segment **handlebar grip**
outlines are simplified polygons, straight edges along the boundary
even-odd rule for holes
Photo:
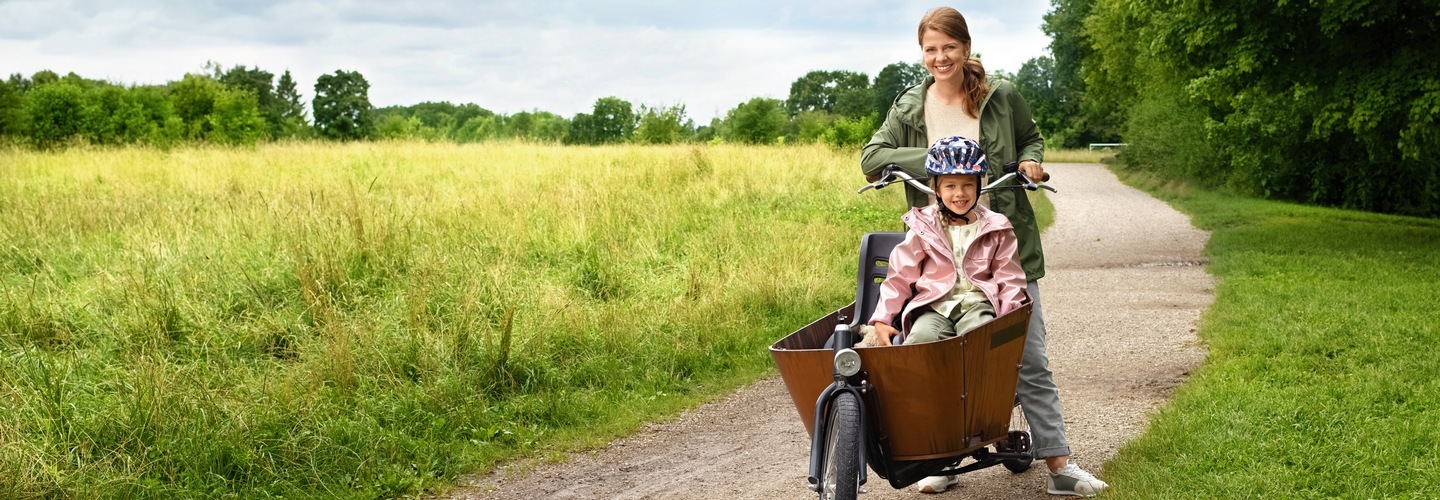
[[[1018,171],[1019,161],[1015,162],[1010,162],[1002,166],[1002,171],[1005,173],[1014,173]],[[1046,182],[1050,180],[1051,176],[1049,172],[1047,172],[1043,175],[1043,179],[1039,179],[1039,182]]]

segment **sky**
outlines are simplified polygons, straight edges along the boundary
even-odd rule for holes
[[[641,106],[685,105],[688,116],[702,124],[753,97],[786,98],[791,83],[811,70],[850,70],[874,76],[888,63],[920,61],[915,29],[922,14],[939,4],[933,2],[844,0],[814,1],[754,0],[687,2],[649,0],[571,1],[242,0],[0,0],[0,75],[30,75],[44,69],[128,85],[166,83],[189,73],[204,73],[207,62],[254,67],[279,75],[288,69],[307,102],[318,76],[340,70],[360,72],[370,84],[370,101],[377,107],[435,101],[474,103],[501,114],[539,110],[567,116],[589,111],[599,97],[616,96]],[[1026,60],[1047,54],[1048,39],[1040,29],[1049,0],[969,0],[948,4],[966,15],[974,45],[988,70],[1017,71]]]

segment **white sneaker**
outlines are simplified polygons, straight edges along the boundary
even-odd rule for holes
[[[917,483],[917,488],[919,492],[926,493],[941,493],[953,486],[959,484],[958,476],[951,475],[949,476],[932,476],[924,478]]]
[[[1072,461],[1055,473],[1048,474],[1047,481],[1047,490],[1048,494],[1090,497],[1104,491],[1109,485],[1079,467]]]

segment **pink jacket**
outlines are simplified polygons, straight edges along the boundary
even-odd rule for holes
[[[957,283],[954,255],[949,239],[937,220],[937,206],[930,205],[912,209],[901,218],[909,228],[904,239],[892,252],[888,266],[887,276],[881,286],[879,298],[870,323],[889,323],[903,304],[902,327],[896,328],[907,334],[916,317],[915,310],[944,298]],[[1017,240],[1012,226],[1005,216],[978,205],[975,213],[982,220],[979,235],[965,252],[963,269],[967,276],[986,296],[999,316],[1028,303],[1025,275],[1017,256]],[[913,299],[905,306],[905,299],[910,298],[912,284],[915,291]]]

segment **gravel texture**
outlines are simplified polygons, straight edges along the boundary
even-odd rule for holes
[[[1213,298],[1213,279],[1204,272],[1202,251],[1209,234],[1192,227],[1187,217],[1154,198],[1120,183],[1104,166],[1092,164],[1047,164],[1059,193],[1049,195],[1057,210],[1056,222],[1044,235],[1048,275],[1040,281],[1045,305],[1051,367],[1059,384],[1074,461],[1104,479],[1103,465],[1126,442],[1143,431],[1148,414],[1160,405],[1205,354],[1195,335],[1197,320]],[[591,452],[575,454],[560,463],[516,462],[482,475],[465,478],[441,499],[576,499],[723,498],[746,499],[815,498],[805,483],[809,439],[778,375],[743,388],[727,398],[701,406]],[[1000,466],[962,476],[960,486],[940,495],[923,495],[910,488],[896,490],[873,475],[862,500],[929,497],[1014,498],[1054,498],[1044,493],[1043,462],[1039,461],[1029,471],[1013,475]]]

